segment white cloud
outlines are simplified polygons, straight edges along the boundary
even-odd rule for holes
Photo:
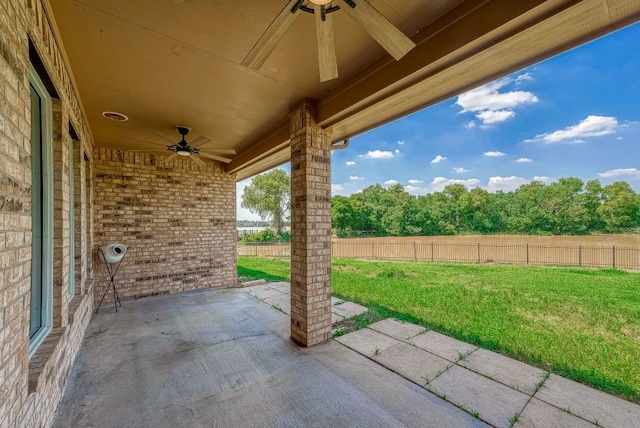
[[[503,87],[514,82],[518,83],[524,80],[532,80],[531,74],[526,73],[519,76],[515,79],[511,78],[500,79],[488,84],[479,87],[460,95],[455,104],[459,105],[462,109],[461,113],[473,112],[483,125],[490,125],[508,120],[516,115],[514,109],[523,105],[535,103],[539,101],[533,93],[524,91],[519,91],[499,92]],[[472,127],[471,122],[466,127]]]
[[[406,185],[404,188],[405,191],[413,195],[424,195],[428,193],[429,193],[429,189],[417,186]]]
[[[373,150],[375,151],[370,151],[363,155],[359,155],[359,157],[374,159],[382,159],[393,158],[394,156],[393,152],[389,151]]]
[[[497,123],[503,122],[513,117],[515,117],[516,113],[510,110],[499,110],[495,111],[491,110],[486,110],[480,112],[476,114],[476,117],[482,121],[483,125],[489,125]]]
[[[476,126],[476,124],[474,120],[473,120],[469,122],[464,126],[467,128],[475,128]]]
[[[532,73],[525,73],[517,76],[515,80],[516,83],[519,83],[523,81],[533,81],[533,78],[531,74]]]
[[[433,159],[432,159],[430,163],[438,163],[443,161],[447,159],[448,158],[440,155],[438,155]]]
[[[470,171],[462,167],[454,167],[452,170],[453,173],[457,174],[461,174],[469,172]]]
[[[535,181],[547,184],[553,181],[554,181],[554,179],[550,177],[544,176],[534,176],[532,181]]]
[[[488,183],[486,190],[493,192],[501,190],[506,192],[515,190],[523,184],[527,184],[531,181],[524,178],[515,176],[503,177],[496,176],[494,177],[490,177]]]
[[[384,182],[385,185],[390,186],[395,185],[400,183],[397,180],[391,179]]]
[[[399,149],[395,149],[395,154],[399,154],[400,152],[400,150]]]
[[[469,189],[474,188],[480,186],[480,180],[476,179],[468,179],[464,180],[458,179],[448,179],[444,177],[435,177],[430,186],[433,192],[440,191],[444,190],[445,187],[451,184],[461,184]]]
[[[489,151],[484,153],[484,156],[489,157],[501,157],[506,155],[505,153],[498,151]]]
[[[356,165],[356,162],[354,161],[347,161],[346,164],[347,166],[351,166]]]
[[[532,159],[524,157],[521,157],[514,161],[514,162],[519,163],[532,163],[533,161]]]
[[[350,176],[350,180],[354,181],[357,180],[364,180],[364,177],[358,176]]]
[[[338,192],[344,190],[344,186],[341,184],[333,184],[332,183],[331,188],[332,193]]]
[[[602,136],[615,133],[619,123],[615,117],[607,116],[602,116],[590,115],[576,125],[569,126],[563,130],[558,130],[553,132],[536,135],[534,138],[526,140],[524,142],[542,142],[546,144],[559,143],[584,143],[583,138]]]
[[[404,140],[401,140],[397,141],[397,144],[400,145],[404,145],[405,143],[405,141]]]
[[[423,180],[413,179],[409,179],[408,182],[410,184],[420,184],[425,182]]]
[[[607,172],[599,173],[598,175],[603,178],[608,178],[628,176],[634,177],[640,179],[640,170],[636,168],[622,168],[620,169],[616,169],[605,171]]]
[[[617,137],[616,140],[619,141],[623,140],[623,137]]]
[[[409,193],[415,195],[424,195],[428,193],[440,192],[447,186],[451,184],[461,184],[470,189],[481,186],[480,180],[476,179],[461,180],[459,179],[449,179],[445,177],[437,177],[427,186],[419,186],[407,185],[403,188]]]

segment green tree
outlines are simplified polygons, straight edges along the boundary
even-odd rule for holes
[[[357,223],[356,213],[351,203],[350,198],[341,195],[337,195],[332,198],[331,214],[332,228],[340,230],[357,230],[353,228]]]
[[[396,236],[407,236],[419,234],[420,228],[416,223],[417,206],[416,205],[416,198],[404,190],[403,185],[397,184],[387,189],[381,196],[381,203],[384,210],[381,219],[381,223],[387,235]]]
[[[513,192],[508,220],[509,229],[512,233],[533,234],[548,234],[552,233],[554,226],[554,220],[546,207],[546,199],[548,195],[545,183],[534,181],[533,182],[523,185]]]
[[[373,232],[378,235],[385,235],[385,230],[382,224],[382,217],[386,210],[383,201],[383,195],[387,190],[379,184],[375,184],[364,189],[360,192],[351,196],[352,204],[354,208],[357,221],[354,230],[360,230]]]
[[[586,211],[587,227],[588,231],[592,232],[604,230],[604,223],[598,213],[598,208],[603,204],[603,191],[602,186],[599,180],[595,179],[587,182],[585,186],[585,190],[583,200],[583,205]]]
[[[583,203],[584,197],[582,193],[584,182],[578,178],[569,177],[567,178],[562,178],[546,187],[546,196],[544,200],[544,206],[552,221],[552,232],[555,234],[579,234],[587,232],[587,210]]]
[[[603,203],[597,210],[605,225],[605,230],[612,233],[619,232],[636,227],[640,227],[640,199],[627,182],[619,181],[603,187]]]
[[[245,187],[243,192],[241,206],[248,209],[252,212],[269,221],[277,236],[281,236],[284,228],[285,214],[290,206],[290,179],[287,173],[280,169],[275,169],[270,172],[254,177],[249,185]]]

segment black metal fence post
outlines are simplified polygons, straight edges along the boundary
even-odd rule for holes
[[[616,246],[612,246],[612,263],[614,270],[616,267]]]
[[[582,267],[582,245],[579,245],[578,248],[578,259],[579,257],[578,263],[579,267]]]

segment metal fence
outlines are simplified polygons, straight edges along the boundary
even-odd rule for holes
[[[366,259],[371,260],[437,261],[454,262],[514,264],[527,265],[548,265],[623,269],[632,270],[640,270],[640,247],[634,246],[545,245],[515,244],[481,244],[414,241],[387,242],[359,240],[354,242],[336,240],[332,241],[332,257],[337,258]],[[251,243],[238,245],[238,255],[247,255],[267,257],[290,257],[290,243]]]

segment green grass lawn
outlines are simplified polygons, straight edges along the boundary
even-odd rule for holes
[[[333,261],[332,284],[334,295],[369,306],[388,315],[411,321],[460,339],[504,354],[640,403],[640,274],[608,269],[602,270],[509,266],[362,261],[338,259]],[[238,275],[271,280],[289,279],[289,260],[239,256],[238,261]]]

